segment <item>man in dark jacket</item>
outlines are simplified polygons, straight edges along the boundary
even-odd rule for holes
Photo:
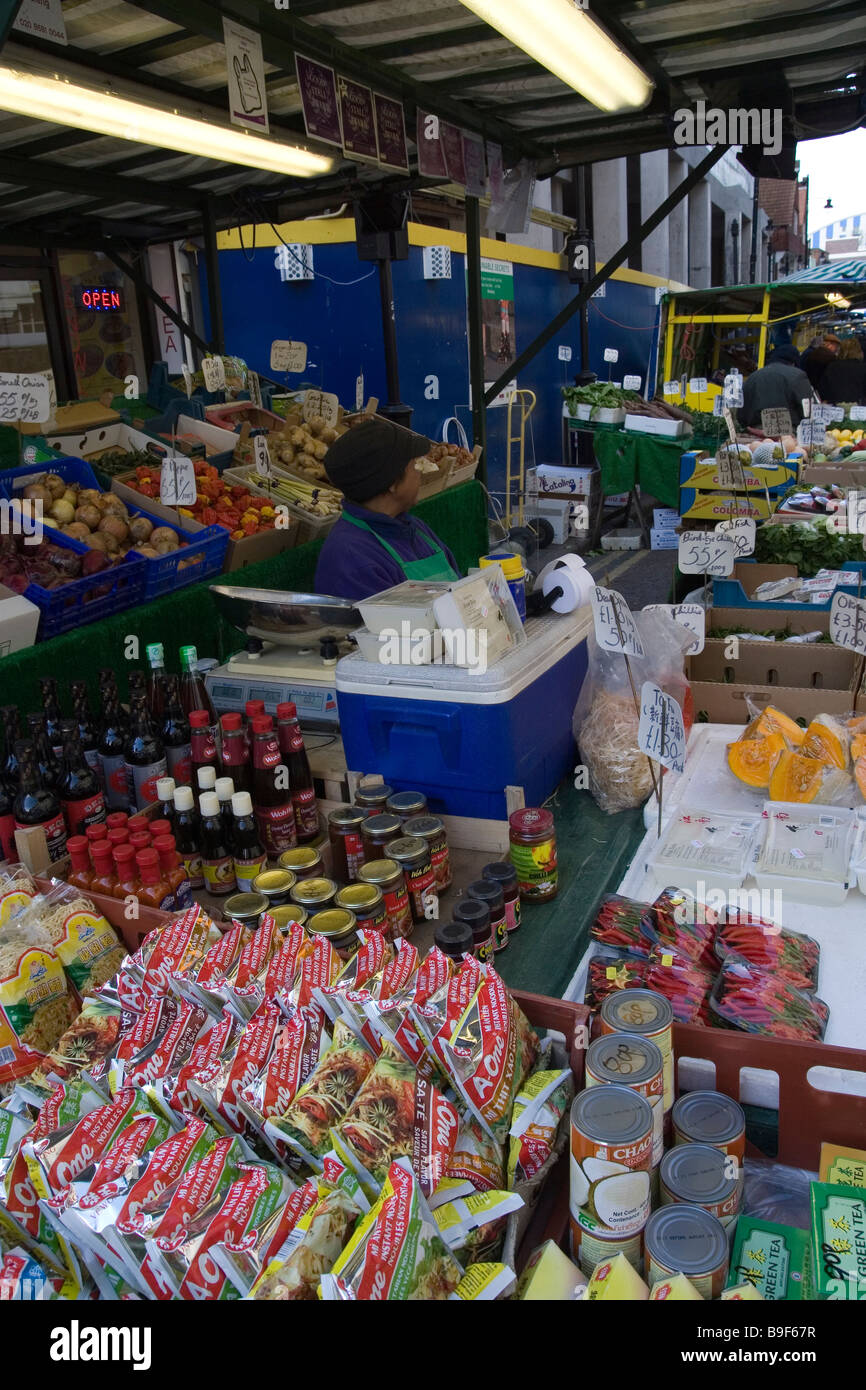
[[[793,346],[784,344],[777,347],[767,365],[753,373],[745,381],[743,387],[743,405],[738,412],[740,424],[744,427],[761,427],[761,411],[768,409],[788,409],[793,428],[803,419],[802,401],[813,397],[812,385],[807,375],[798,365],[799,355]]]
[[[840,339],[832,333],[826,333],[823,338],[821,344],[806,351],[802,359],[802,367],[814,387],[818,388],[821,377],[829,364],[834,361],[839,351]]]
[[[430,439],[401,428],[386,419],[377,417],[355,426],[331,445],[324,462],[330,482],[345,495],[342,515],[327,536],[320,554],[314,580],[317,593],[355,600],[365,598],[410,579],[426,582],[453,580],[461,576],[454,557],[426,524],[409,514],[418,497],[422,479],[415,462],[432,448]]]

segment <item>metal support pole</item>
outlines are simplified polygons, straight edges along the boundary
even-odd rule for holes
[[[207,342],[197,334],[190,324],[185,321],[175,309],[164,301],[153,288],[138,267],[134,266],[121,256],[111,242],[103,242],[99,248],[161,312],[165,314],[200,350],[206,353],[211,350]]]
[[[378,413],[406,427],[411,428],[412,407],[401,402],[396,332],[396,323],[392,272],[390,259],[378,259],[382,329],[388,399],[384,405],[380,405]]]
[[[208,199],[204,217],[204,242],[206,273],[210,313],[211,339],[210,351],[222,355],[225,351],[225,343],[216,226],[212,204]]]
[[[749,278],[751,284],[755,284],[757,280],[757,257],[758,235],[759,195],[759,180],[756,174],[754,178],[750,251]]]
[[[501,390],[527,366],[537,354],[588,301],[597,288],[609,278],[613,271],[620,267],[652,231],[661,224],[686,195],[699,183],[724,154],[726,146],[713,146],[705,157],[695,166],[673,192],[603,266],[590,279],[579,292],[486,391],[484,400],[489,404]]]
[[[482,310],[480,235],[480,213],[478,197],[467,196],[465,201],[466,225],[467,303],[469,362],[469,373],[472,413],[473,445],[482,447],[477,476],[484,485],[487,481],[487,451],[486,406],[484,395],[484,343]]]
[[[578,210],[577,223],[580,230],[586,229],[591,238],[593,230],[589,225],[588,220],[586,181],[591,175],[591,167],[579,166],[576,171],[577,195],[577,206]],[[580,309],[580,373],[590,372],[589,361],[590,356],[588,326],[588,304],[585,300]]]

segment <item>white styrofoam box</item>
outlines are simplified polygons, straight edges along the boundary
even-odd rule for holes
[[[452,274],[451,263],[451,251],[449,247],[444,245],[424,247],[422,254],[424,278],[428,280],[439,279],[451,279]]]
[[[208,421],[204,421],[184,415],[178,415],[174,432],[178,435],[191,435],[201,440],[208,447],[211,454],[218,453],[232,454],[238,443],[238,436],[233,432],[217,426]],[[170,450],[170,441],[160,437],[159,443]]]
[[[74,434],[54,435],[46,438],[48,447],[62,454],[83,459],[105,449],[118,449],[128,452],[135,450],[147,451],[158,459],[168,452],[168,445],[122,422],[115,422],[106,425],[94,427]]]
[[[40,608],[0,583],[0,658],[34,645],[40,617]]]
[[[537,468],[527,471],[527,493],[568,493],[578,497],[589,497],[591,482],[594,470],[587,468],[576,468],[550,464],[541,464]]]
[[[525,513],[528,519],[544,518],[551,524],[554,534],[554,543],[563,545],[570,536],[572,504],[566,500],[559,500],[539,498],[530,501],[526,504]]]
[[[679,538],[678,534],[672,530],[666,529],[652,528],[650,532],[651,550],[677,550],[678,546]]]
[[[624,422],[625,430],[652,434],[666,437],[679,438],[691,432],[691,427],[683,420],[662,419],[653,417],[630,414],[626,414]]]
[[[578,403],[576,414],[572,414],[565,405],[563,413],[566,419],[575,419],[594,423],[617,424],[622,424],[626,417],[626,411],[622,408],[606,408],[593,406],[588,403]]]
[[[627,550],[637,550],[641,548],[642,540],[641,531],[630,528],[616,528],[601,537],[601,548],[606,551]]]
[[[679,512],[673,508],[655,508],[653,511],[653,527],[660,530],[669,530],[679,525],[680,521]]]

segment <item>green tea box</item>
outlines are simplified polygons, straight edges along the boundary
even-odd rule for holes
[[[728,1288],[750,1283],[767,1300],[809,1300],[812,1296],[810,1237],[805,1230],[765,1221],[760,1218],[739,1216],[734,1234],[728,1280]]]
[[[866,1188],[812,1182],[811,1189],[812,1229],[814,1274],[818,1297],[822,1299],[866,1301]]]

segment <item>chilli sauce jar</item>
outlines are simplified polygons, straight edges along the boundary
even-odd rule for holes
[[[297,922],[301,926],[305,925],[308,919],[308,914],[305,908],[293,903],[289,903],[271,910],[270,914],[281,933],[285,935],[291,923]]]
[[[280,855],[277,862],[280,868],[288,870],[294,874],[296,880],[300,880],[323,876],[323,864],[321,856],[318,850],[310,846],[300,846],[285,851]]]
[[[286,869],[273,869],[262,872],[253,879],[251,887],[254,894],[261,894],[267,901],[269,909],[289,903],[291,891],[296,882],[295,874]]]
[[[323,877],[309,879],[295,883],[290,892],[291,902],[304,908],[310,914],[332,908],[338,889],[338,884],[333,880]]]
[[[387,933],[388,917],[383,893],[379,887],[371,883],[357,882],[339,889],[334,901],[335,908],[348,910],[353,913],[358,929]]]
[[[454,921],[468,926],[472,930],[474,956],[482,963],[490,959],[494,951],[494,937],[491,924],[490,912],[487,903],[475,898],[467,896],[458,900],[453,906],[452,915]]]
[[[355,794],[355,806],[364,809],[368,816],[384,812],[388,799],[393,793],[393,788],[383,783],[378,783],[371,786],[359,787]]]
[[[460,962],[465,955],[474,955],[474,940],[472,930],[467,923],[456,921],[437,924],[434,935],[434,945],[445,955],[456,962]]]
[[[361,828],[366,818],[365,813],[362,809],[346,806],[333,811],[328,815],[328,828],[329,838],[332,849],[332,871],[337,879],[345,883],[357,880],[358,870],[364,862],[364,846],[361,834]]]
[[[268,909],[268,900],[264,895],[256,892],[243,892],[232,895],[221,904],[221,910],[225,921],[236,921],[253,930],[258,928],[262,916]]]
[[[427,798],[423,793],[416,791],[394,792],[386,801],[386,811],[400,818],[402,823],[411,817],[426,815],[428,808]]]
[[[347,960],[355,953],[359,944],[356,932],[356,920],[351,910],[331,908],[312,914],[306,924],[306,930],[314,936],[318,935],[326,938],[341,958]]]
[[[386,855],[400,864],[404,872],[413,920],[416,924],[427,920],[427,907],[430,900],[435,900],[434,878],[430,850],[426,841],[418,837],[403,836],[390,842],[386,847]]]
[[[396,860],[384,857],[367,863],[359,870],[359,883],[374,885],[382,892],[386,913],[387,924],[385,930],[386,939],[392,942],[400,938],[411,936],[414,926],[408,892],[402,867]]]
[[[512,863],[503,861],[486,864],[482,871],[482,878],[498,884],[503,892],[507,931],[509,935],[519,929],[521,920],[520,900],[517,873]]]
[[[552,900],[557,894],[558,882],[555,826],[552,813],[542,808],[528,808],[513,813],[509,818],[510,859],[517,873],[519,894],[524,899],[536,902]]]
[[[389,813],[381,812],[367,816],[362,825],[361,832],[366,862],[374,861],[383,857],[385,853],[385,845],[402,835],[402,823],[399,818]]]
[[[508,943],[507,923],[503,890],[499,885],[487,879],[482,878],[469,884],[466,889],[466,896],[474,898],[485,903],[488,909],[493,937],[493,949],[498,952],[506,947]]]
[[[434,876],[434,885],[437,893],[441,893],[451,885],[452,877],[447,837],[444,824],[439,817],[428,815],[419,815],[406,820],[402,829],[405,835],[424,839],[429,845]]]

